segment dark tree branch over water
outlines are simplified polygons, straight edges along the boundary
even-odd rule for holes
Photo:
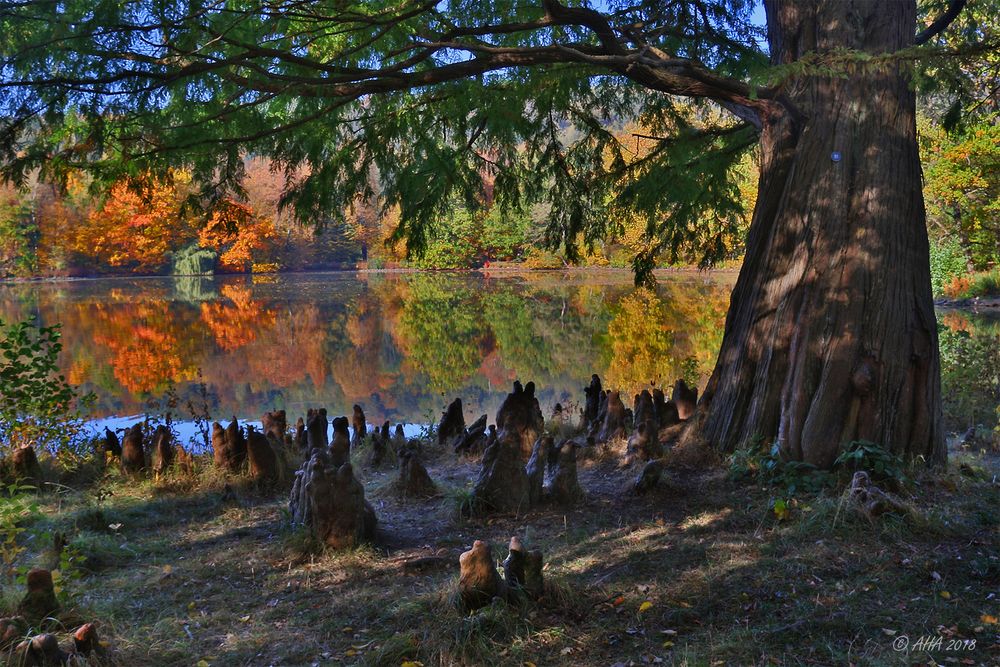
[[[937,343],[927,264],[928,254],[910,80],[915,44],[938,36],[963,8],[956,1],[918,37],[917,2],[766,0],[766,35],[751,23],[752,4],[743,1],[609,2],[599,11],[579,2],[334,2],[0,2],[0,92],[5,174],[19,180],[38,169],[53,181],[84,167],[103,180],[184,165],[201,181],[238,192],[244,154],[270,156],[290,177],[287,199],[303,217],[320,220],[371,191],[370,175],[377,172],[384,201],[402,207],[398,235],[419,251],[434,220],[461,198],[472,207],[484,201],[484,174],[500,207],[549,203],[547,241],[574,248],[605,236],[613,210],[646,216],[650,246],[633,262],[640,275],[691,235],[702,239],[704,263],[718,257],[720,232],[706,233],[699,217],[711,202],[720,227],[734,226],[737,197],[729,176],[740,157],[756,142],[760,152],[760,192],[716,370],[702,400],[696,436],[728,450],[759,437],[779,439],[788,456],[828,467],[844,442],[872,439],[908,455],[943,459]],[[641,160],[629,160],[611,129],[634,118],[650,136],[670,137]],[[713,114],[703,101],[712,101],[729,114]]]

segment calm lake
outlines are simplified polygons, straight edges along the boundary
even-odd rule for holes
[[[310,407],[326,406],[331,415],[350,414],[353,404],[363,406],[370,424],[385,421],[424,424],[438,419],[445,405],[458,395],[463,399],[467,421],[487,412],[492,417],[514,379],[535,381],[544,413],[549,414],[555,403],[579,403],[591,373],[599,373],[606,385],[631,391],[652,381],[667,384],[680,376],[704,384],[716,358],[734,274],[685,273],[660,275],[657,289],[634,289],[628,272],[570,271],[486,276],[474,273],[357,273],[289,274],[248,277],[111,279],[0,285],[0,319],[10,321],[35,316],[43,325],[62,323],[62,369],[70,382],[95,395],[89,417],[118,426],[145,412],[162,414],[169,410],[179,422],[206,410],[214,418],[258,419],[265,410],[287,409],[291,423]],[[943,331],[987,330],[985,360],[956,359],[956,363],[981,368],[997,361],[989,346],[998,329],[969,315],[942,316]]]

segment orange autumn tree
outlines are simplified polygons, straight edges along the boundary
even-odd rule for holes
[[[277,236],[273,222],[269,217],[257,216],[250,206],[228,199],[223,199],[214,208],[210,217],[198,235],[200,247],[215,250],[219,255],[219,268],[224,271],[233,272],[244,272],[250,270],[254,262],[267,253],[271,248]]]
[[[155,271],[163,267],[169,254],[192,237],[191,223],[182,213],[182,203],[191,180],[190,175],[183,171],[175,171],[167,179],[145,177],[121,181],[113,185],[104,203],[89,214],[74,238],[74,249],[79,255],[96,263],[140,273]]]

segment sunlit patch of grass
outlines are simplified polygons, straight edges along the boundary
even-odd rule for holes
[[[699,514],[690,516],[685,519],[679,524],[679,528],[684,531],[688,531],[694,529],[705,529],[723,521],[732,514],[732,508],[723,508],[718,510],[703,512]]]
[[[361,544],[355,547],[346,549],[324,549],[320,565],[324,567],[337,568],[347,571],[364,572],[380,569],[385,566],[385,558],[377,552],[372,544]]]
[[[623,437],[619,438],[615,438],[604,443],[586,447],[578,450],[578,458],[582,464],[599,465],[613,465],[616,467],[625,467],[625,453],[627,449],[627,439]]]
[[[563,562],[562,565],[565,570],[572,573],[583,573],[591,570],[600,564],[601,560],[599,554],[588,554],[571,559]]]
[[[628,532],[620,538],[621,542],[628,547],[632,547],[646,542],[664,537],[669,531],[668,527],[662,524],[653,523],[649,525],[639,527],[633,530]]]

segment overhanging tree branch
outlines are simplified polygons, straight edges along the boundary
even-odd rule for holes
[[[925,43],[945,30],[958,16],[966,5],[966,0],[950,0],[949,4],[945,12],[930,25],[915,36],[914,45],[920,45]]]

